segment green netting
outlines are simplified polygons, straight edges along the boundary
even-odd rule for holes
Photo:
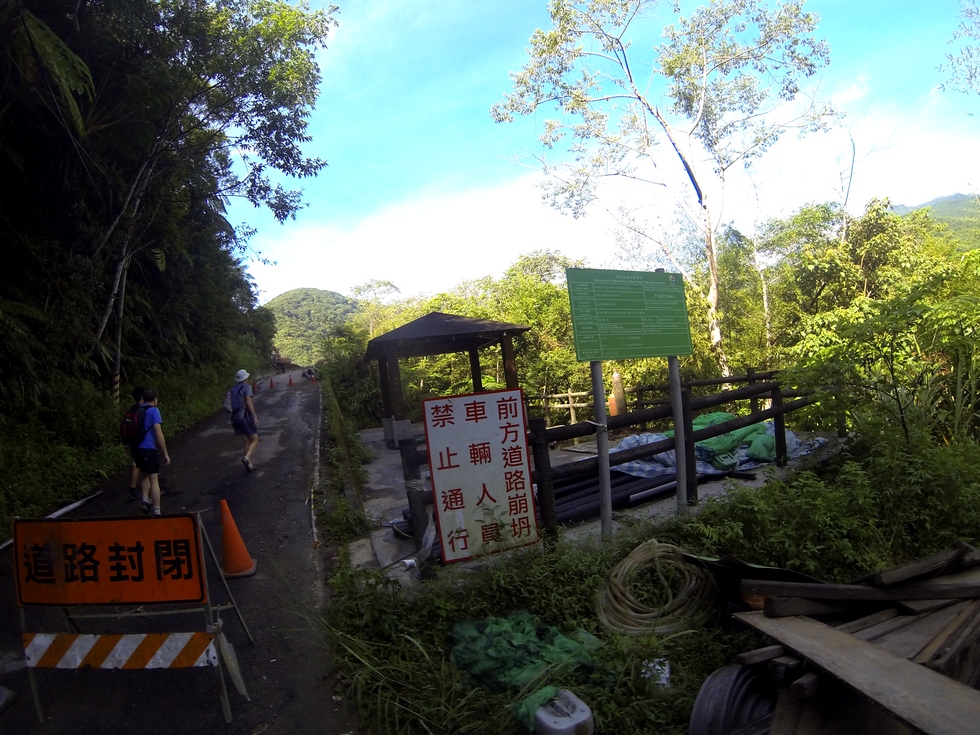
[[[580,665],[591,666],[593,662],[589,650],[600,644],[598,640],[585,631],[576,632],[576,640],[564,635],[555,628],[542,623],[526,611],[519,611],[502,618],[490,617],[482,620],[457,622],[451,632],[455,644],[450,655],[453,665],[468,672],[485,688],[494,692],[514,692],[518,699],[510,706],[515,715],[528,730],[533,730],[535,711],[557,695],[559,687],[546,684],[548,680],[558,678],[560,672]]]

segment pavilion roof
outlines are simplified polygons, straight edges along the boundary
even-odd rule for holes
[[[437,312],[432,312],[413,321],[370,340],[364,356],[365,360],[377,359],[383,355],[396,358],[426,356],[458,352],[467,352],[496,342],[505,336],[513,336],[528,331],[532,327]]]

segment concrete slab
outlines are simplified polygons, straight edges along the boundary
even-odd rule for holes
[[[367,466],[368,480],[361,493],[365,512],[376,526],[368,539],[363,539],[350,546],[352,563],[371,569],[385,569],[390,576],[406,582],[417,575],[415,570],[401,562],[414,556],[415,546],[413,540],[403,538],[392,530],[391,523],[403,519],[403,512],[408,506],[399,451],[386,448],[383,428],[379,427],[360,432],[362,440],[375,457]],[[811,454],[790,462],[788,468],[766,467],[755,470],[756,478],[751,480],[724,479],[700,484],[698,488],[699,499],[725,494],[733,484],[744,487],[760,487],[775,478],[783,476],[792,469],[799,469],[821,461],[841,447],[836,435],[831,433],[819,433],[829,442]],[[678,509],[675,497],[671,496],[618,511],[613,514],[613,535],[627,523],[677,514]],[[596,452],[595,441],[553,449],[550,456],[553,465],[580,460]],[[567,538],[601,537],[601,520],[596,519],[563,527]],[[413,437],[425,436],[422,424],[414,424],[412,428]],[[432,490],[427,469],[422,469],[426,489]],[[800,440],[805,441],[818,434],[798,433]],[[612,437],[611,445],[615,446],[620,437]]]

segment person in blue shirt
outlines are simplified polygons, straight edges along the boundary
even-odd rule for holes
[[[250,374],[244,369],[240,369],[236,374],[236,384],[232,389],[232,405],[237,407],[232,414],[232,425],[235,436],[241,436],[243,441],[243,456],[241,460],[248,474],[258,468],[250,461],[259,441],[257,425],[258,421],[252,398],[252,389],[247,380]]]
[[[147,407],[144,422],[145,434],[143,440],[136,447],[134,459],[140,473],[142,494],[142,512],[146,515],[161,515],[159,475],[160,463],[158,451],[162,451],[167,466],[171,462],[162,429],[162,420],[158,405],[158,393],[152,389],[146,389],[143,394],[141,405]]]

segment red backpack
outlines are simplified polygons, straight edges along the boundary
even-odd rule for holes
[[[120,425],[120,438],[123,444],[126,445],[132,449],[136,449],[143,440],[147,432],[145,426],[145,420],[146,412],[148,407],[137,402],[127,411]]]

